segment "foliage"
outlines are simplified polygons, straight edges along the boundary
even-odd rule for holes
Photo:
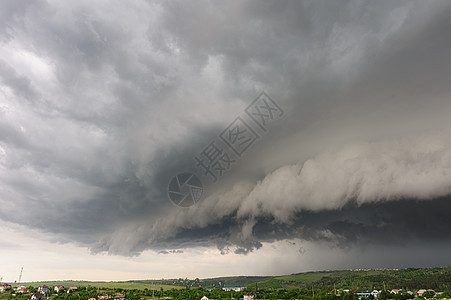
[[[431,268],[391,270],[364,270],[354,271],[350,270],[319,272],[302,273],[282,276],[271,277],[257,282],[258,286],[262,288],[311,288],[313,284],[315,289],[326,290],[332,290],[335,286],[348,289],[355,289],[359,291],[363,291],[376,289],[380,290],[385,288],[388,289],[400,288],[407,289],[433,289],[437,291],[445,291],[451,289],[451,267],[446,267],[442,268]],[[249,288],[255,287],[255,284],[246,286]]]
[[[203,295],[213,299],[239,299],[249,292],[256,294],[258,299],[263,299],[354,300],[358,299],[357,292],[367,292],[375,289],[382,290],[378,296],[378,300],[385,300],[389,299],[400,300],[414,299],[413,295],[408,294],[407,290],[432,289],[436,291],[426,291],[421,298],[451,298],[451,266],[442,268],[432,268],[392,270],[362,270],[356,271],[348,270],[301,273],[283,276],[263,277],[225,277],[201,280],[197,278],[193,280],[184,279],[170,280],[158,280],[115,282],[62,281],[26,283],[31,292],[36,292],[38,286],[45,284],[52,290],[55,285],[63,285],[67,288],[71,286],[78,286],[77,290],[70,293],[63,291],[56,293],[45,293],[49,300],[87,300],[95,297],[101,293],[106,293],[113,297],[118,294],[126,294],[127,299],[133,300],[148,299],[155,297],[168,297],[174,299],[200,299]],[[30,294],[24,295],[11,290],[0,294],[0,300],[30,300]],[[228,286],[247,286],[247,289],[241,292],[225,291],[221,287]],[[390,289],[401,289],[399,293],[390,293]],[[361,298],[366,300],[375,299],[372,295]],[[184,284],[183,287],[169,284]],[[205,286],[215,286],[207,290]],[[336,286],[340,290],[335,290]]]

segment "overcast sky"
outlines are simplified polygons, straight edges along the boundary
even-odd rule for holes
[[[451,3],[447,1],[368,1],[363,0],[299,1],[52,1],[3,0],[0,4],[0,273],[4,281],[16,281],[23,265],[25,281],[51,279],[119,280],[145,278],[283,274],[314,270],[380,267],[450,266],[451,234],[451,48]],[[184,172],[194,173],[204,186],[202,197],[196,204],[183,209],[170,202],[167,191],[171,177]],[[233,162],[215,180],[196,162],[212,142]],[[221,139],[238,121],[252,129],[249,147],[237,154]],[[245,111],[262,94],[275,110],[273,116],[253,120]],[[264,128],[257,122],[265,119]]]

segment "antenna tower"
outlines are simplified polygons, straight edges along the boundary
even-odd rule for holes
[[[22,277],[23,271],[23,267],[21,267],[20,275],[18,280],[18,284],[20,284]]]

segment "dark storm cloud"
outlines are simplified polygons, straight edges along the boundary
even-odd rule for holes
[[[2,76],[1,81],[4,85],[9,87],[19,96],[32,101],[40,96],[38,94],[32,86],[30,81],[27,77],[19,75],[15,70],[10,67],[4,62],[0,60],[0,72]]]
[[[442,241],[448,241],[450,237],[449,229],[451,222],[447,215],[451,205],[449,197],[442,197],[434,200],[424,201],[406,199],[375,204],[375,203],[360,205],[350,203],[340,210],[327,210],[318,212],[306,211],[297,213],[293,221],[288,224],[278,222],[274,219],[262,217],[255,221],[253,232],[253,241],[248,240],[245,246],[242,241],[234,241],[240,233],[233,229],[241,227],[232,219],[224,220],[220,225],[215,225],[200,229],[182,231],[175,237],[167,242],[176,243],[183,240],[194,242],[206,239],[213,240],[224,254],[231,250],[227,247],[236,246],[235,253],[246,253],[260,247],[262,242],[272,242],[277,240],[297,238],[310,241],[325,241],[334,246],[349,248],[356,246],[376,245],[380,246],[395,245],[405,245],[412,241],[424,243],[436,243]]]
[[[0,163],[0,219],[54,233],[57,240],[74,242],[90,247],[94,251],[134,256],[147,249],[168,253],[179,253],[168,250],[215,244],[221,252],[246,254],[261,247],[263,242],[297,238],[339,246],[390,245],[418,240],[449,241],[449,235],[441,229],[450,225],[442,212],[449,210],[447,197],[451,192],[451,151],[449,112],[450,44],[447,37],[451,26],[451,5],[437,0],[431,4],[408,1],[289,1],[283,4],[269,1],[195,2],[137,2],[130,6],[106,1],[67,3],[2,1],[2,43],[0,69]],[[208,186],[206,199],[197,206],[178,211],[165,196],[168,179],[194,166],[193,158],[232,121],[263,89],[283,107],[287,116],[272,127],[252,149],[215,185]]]

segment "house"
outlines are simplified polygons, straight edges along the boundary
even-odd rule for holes
[[[102,293],[97,296],[97,300],[105,300],[109,299],[110,296],[109,295],[105,293]]]
[[[417,291],[418,296],[422,297],[425,292],[430,291],[434,292],[434,293],[436,292],[432,289],[426,289],[428,290],[424,289],[421,289]]]
[[[114,299],[115,300],[126,300],[126,296],[122,294],[119,294],[115,296]]]
[[[38,293],[34,293],[30,298],[30,300],[42,300],[43,298],[43,294],[39,292]]]
[[[254,299],[254,295],[251,293],[247,293],[243,296],[244,298],[244,300],[252,300]]]
[[[203,300],[209,300],[211,299],[206,296],[204,296],[200,299]]]
[[[393,289],[389,292],[393,294],[397,294],[401,291],[397,289]]]
[[[5,283],[1,285],[0,288],[0,292],[1,292],[11,289],[11,285],[10,285],[6,283]]]
[[[371,292],[359,293],[356,294],[359,296],[360,299],[362,295],[363,296],[367,297],[371,295],[375,298],[377,299],[378,297],[379,291],[375,290]]]
[[[49,287],[46,285],[43,285],[39,286],[37,290],[39,291],[37,292],[43,292],[45,290],[49,290]]]
[[[72,286],[68,288],[67,293],[69,293],[78,289],[77,287],[73,286]]]
[[[62,285],[57,285],[54,287],[54,291],[57,293],[64,289],[64,286]]]
[[[16,292],[24,294],[27,294],[31,292],[31,291],[23,286],[19,286],[21,287],[16,288]]]
[[[244,290],[246,288],[244,287],[223,287],[223,290],[228,291],[232,291],[232,290],[236,292],[239,292]]]
[[[420,296],[420,297],[428,290],[424,289],[421,289],[417,291],[418,296]]]

